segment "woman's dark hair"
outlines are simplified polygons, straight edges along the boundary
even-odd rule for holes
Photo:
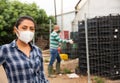
[[[15,27],[18,28],[18,27],[21,23],[23,21],[27,19],[28,20],[32,21],[34,24],[36,28],[36,24],[33,18],[29,16],[22,16],[19,18],[18,19],[15,24]]]

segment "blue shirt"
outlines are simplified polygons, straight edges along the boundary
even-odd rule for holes
[[[30,52],[30,57],[27,57],[23,52],[19,50],[16,44],[16,41],[15,40],[9,44],[2,45],[0,48],[0,65],[3,65],[4,68],[7,76],[8,80],[9,83],[48,83],[48,82],[45,77],[43,69],[43,61],[42,54],[40,50],[37,46],[33,45],[30,44],[30,45],[32,49]]]

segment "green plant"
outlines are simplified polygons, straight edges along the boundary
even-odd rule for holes
[[[15,36],[17,35],[13,34],[13,28],[17,19],[21,16],[28,15],[28,16],[32,16],[36,22],[36,27],[35,39],[36,43],[40,38],[42,38],[48,41],[49,39],[49,19],[51,19],[51,22],[52,28],[55,22],[54,16],[47,16],[46,12],[44,11],[46,10],[41,9],[34,3],[23,3],[17,0],[0,0],[0,45],[7,44],[5,43],[10,43],[12,41],[17,37]],[[48,48],[47,46],[46,48]]]
[[[63,71],[64,74],[70,74],[71,72],[71,70],[66,68],[64,68]]]
[[[95,76],[97,77],[94,78],[95,82],[96,83],[105,83],[104,79],[103,79],[100,77]]]

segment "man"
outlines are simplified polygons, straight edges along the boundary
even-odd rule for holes
[[[58,52],[59,43],[65,42],[68,43],[72,44],[74,42],[71,40],[65,40],[61,39],[58,33],[60,32],[60,29],[58,25],[54,25],[54,27],[53,31],[50,36],[50,53],[51,57],[50,58],[50,62],[48,66],[48,77],[55,77],[55,74],[54,76],[52,72],[53,70],[53,64],[56,59],[57,59],[56,68],[56,73],[59,74],[60,72],[60,65],[61,59]]]

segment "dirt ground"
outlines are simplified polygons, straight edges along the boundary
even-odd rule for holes
[[[48,54],[43,54],[44,58],[43,56],[44,60],[44,66],[45,74],[50,83],[87,83],[87,76],[78,75],[80,76],[77,78],[70,78],[66,75],[68,74],[61,74],[56,76],[58,77],[54,78],[48,78],[48,74],[47,69],[49,58]],[[75,60],[62,61],[61,64],[61,70],[67,69],[71,71],[73,74],[75,71],[75,69],[78,65],[78,59],[73,59]],[[0,83],[7,83],[7,79],[3,68],[4,67],[0,66]],[[105,83],[120,83],[120,80],[110,81],[112,80],[105,80]],[[91,80],[91,82],[91,83],[95,83],[94,80]],[[55,69],[55,65],[54,63],[54,67]],[[90,78],[92,79],[94,77]]]
[[[57,77],[55,78],[48,78],[47,76],[47,78],[50,82],[51,83],[88,83],[87,78],[87,76],[79,75],[79,78],[70,78],[66,75],[68,74],[63,74],[61,75],[57,75]],[[75,73],[75,69],[78,65],[78,61],[80,60],[76,59],[71,59],[73,60],[62,61],[61,64],[61,71],[62,71],[67,68],[69,71],[70,69],[72,73]],[[46,77],[48,74],[47,70],[48,62],[47,64],[45,60],[47,60],[45,59],[49,60],[49,56],[48,55],[44,55],[44,66]],[[120,83],[120,80],[113,80],[115,81],[105,79],[105,83]],[[91,83],[97,83],[93,80],[94,78],[94,76],[92,76],[91,79]],[[54,63],[54,67],[55,69],[55,65]],[[101,83],[100,81],[99,83]]]

